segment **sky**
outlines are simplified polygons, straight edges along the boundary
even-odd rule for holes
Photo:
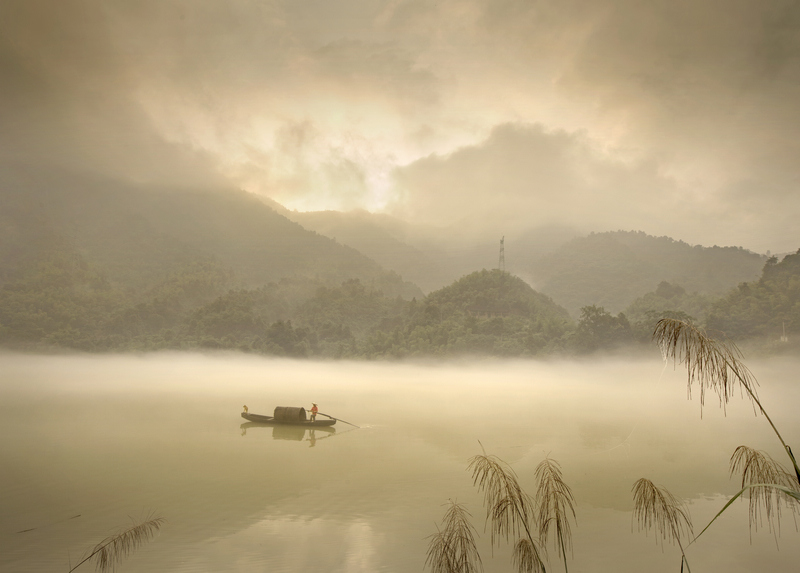
[[[199,0],[76,1],[4,0],[0,5],[0,161],[58,165],[146,184],[233,186],[266,196],[293,210],[365,210],[390,214],[408,221],[480,235],[512,235],[543,226],[564,226],[580,231],[637,230],[703,245],[740,246],[759,252],[793,252],[800,247],[800,6],[797,0],[451,0],[434,1],[314,0],[309,1]]]

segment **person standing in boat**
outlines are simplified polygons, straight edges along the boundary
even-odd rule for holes
[[[312,403],[312,407],[310,411],[311,413],[310,419],[313,423],[314,422],[318,412],[318,408],[316,403]]]

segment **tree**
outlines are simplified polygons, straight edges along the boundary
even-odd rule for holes
[[[632,341],[631,327],[625,315],[621,313],[615,317],[603,308],[592,305],[581,308],[581,316],[575,336],[575,345],[577,350],[581,352],[590,352],[602,349],[608,349]]]

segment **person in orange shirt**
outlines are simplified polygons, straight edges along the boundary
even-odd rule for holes
[[[318,412],[318,408],[316,403],[312,403],[312,407],[310,411],[311,415],[310,419],[312,422],[315,421],[316,416]]]

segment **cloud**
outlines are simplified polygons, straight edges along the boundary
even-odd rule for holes
[[[523,234],[526,229],[555,226],[574,228],[583,232],[614,230],[641,230],[657,236],[666,235],[695,244],[744,245],[764,251],[782,243],[788,251],[795,240],[792,234],[793,222],[800,207],[800,197],[785,192],[792,187],[788,181],[778,182],[774,176],[769,179],[779,189],[765,189],[765,181],[741,180],[712,194],[704,194],[672,177],[664,167],[654,160],[620,159],[624,154],[590,139],[585,132],[550,131],[538,124],[515,123],[497,126],[483,142],[461,148],[449,154],[432,155],[396,169],[394,179],[397,201],[388,207],[397,216],[420,223],[441,226],[460,238]]]
[[[165,138],[138,104],[134,96],[136,85],[129,74],[123,55],[116,51],[110,36],[107,11],[93,2],[54,3],[33,1],[4,3],[0,9],[0,74],[8,80],[0,91],[0,160],[33,165],[43,164],[99,173],[137,182],[177,185],[218,185],[223,183],[213,169],[206,168],[208,161],[203,150],[175,147]]]
[[[269,150],[265,151],[262,147],[249,149],[247,154],[228,173],[247,190],[272,197],[288,207],[303,210],[307,203],[318,207],[322,202],[333,209],[348,210],[357,208],[369,201],[370,187],[370,173],[365,170],[364,164],[376,161],[366,161],[360,155],[359,142],[332,141],[312,123],[308,122],[286,123],[276,133]]]
[[[653,0],[562,1],[498,0],[283,2],[264,0],[143,0],[139,2],[71,0],[56,3],[34,0],[0,3],[0,156],[6,159],[59,163],[142,181],[217,181],[220,176],[298,209],[389,209],[441,225],[475,219],[477,227],[557,220],[592,228],[640,228],[681,238],[794,251],[790,215],[798,215],[800,100],[800,5],[787,0]]]
[[[398,169],[395,174],[397,188],[402,199],[393,206],[397,214],[416,221],[498,233],[524,230],[533,227],[556,224],[590,230],[600,224],[610,228],[627,227],[632,221],[653,220],[669,201],[675,183],[659,174],[654,164],[621,162],[608,155],[583,134],[547,130],[539,124],[505,124],[495,128],[483,143],[462,148],[448,155],[430,156]]]

